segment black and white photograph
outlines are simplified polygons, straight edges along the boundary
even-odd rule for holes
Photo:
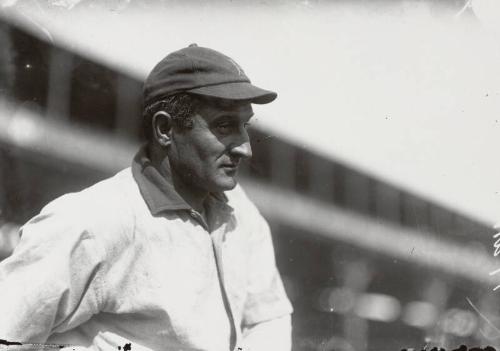
[[[500,0],[0,0],[0,351],[500,351]]]

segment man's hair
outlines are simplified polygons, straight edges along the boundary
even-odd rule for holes
[[[199,104],[199,100],[197,97],[187,93],[178,93],[176,94],[159,98],[144,106],[143,113],[143,130],[145,137],[148,142],[152,141],[153,137],[152,128],[152,119],[155,114],[160,111],[165,111],[171,116],[173,123],[173,127],[180,129],[178,130],[189,129],[192,127],[192,117],[196,111]]]

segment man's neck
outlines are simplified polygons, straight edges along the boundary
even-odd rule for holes
[[[176,191],[186,202],[190,206],[199,213],[202,213],[204,209],[204,202],[208,195],[208,192],[186,182],[171,166],[168,157],[160,150],[156,150],[152,146],[148,151],[151,163],[162,176],[170,179]]]
[[[178,194],[195,210],[200,213],[202,213],[204,209],[204,203],[209,193],[193,185],[186,183],[182,177],[176,172],[170,168],[171,176],[174,187]],[[166,162],[168,163],[168,158],[166,158]]]

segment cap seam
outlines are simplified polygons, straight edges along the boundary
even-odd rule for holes
[[[248,80],[233,80],[231,81],[227,81],[209,84],[205,84],[192,87],[188,89],[180,90],[183,91],[188,91],[194,89],[205,87],[222,85],[226,84],[237,83],[247,83],[251,84],[252,83]]]
[[[196,77],[197,79],[199,76],[199,70],[195,64],[195,61],[190,57],[186,55],[186,58],[190,60],[191,62],[191,64],[192,70]]]
[[[189,89],[181,89],[169,92],[169,93],[164,94],[160,94],[157,96],[153,96],[144,102],[147,103],[152,100],[156,99],[159,97],[167,97],[178,93],[185,92],[189,92],[192,90],[205,87],[215,86],[233,83],[247,83],[251,84],[252,83],[248,80],[237,80],[233,81],[227,81],[219,83],[201,85],[188,88]]]

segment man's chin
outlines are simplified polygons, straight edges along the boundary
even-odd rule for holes
[[[216,188],[217,188],[216,192],[220,192],[227,191],[231,190],[235,188],[237,184],[237,180],[234,178],[229,178],[217,182],[216,184]]]

